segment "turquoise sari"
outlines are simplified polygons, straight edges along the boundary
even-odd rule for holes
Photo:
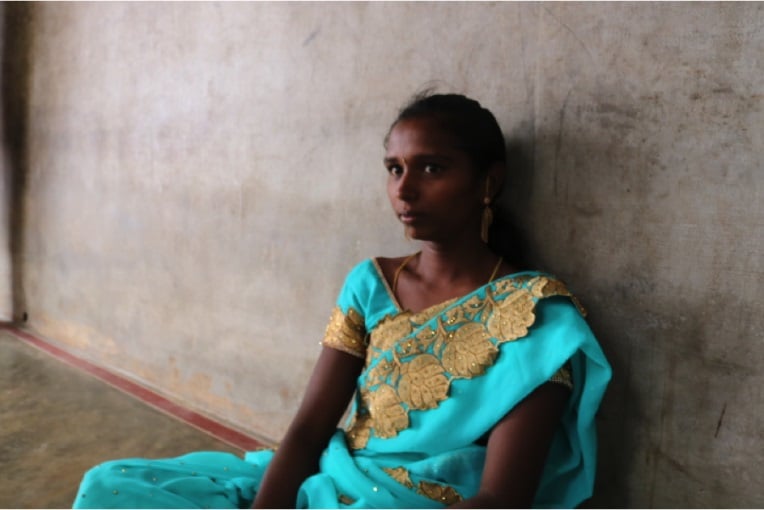
[[[550,381],[567,384],[572,391],[549,452],[534,503],[538,507],[575,507],[592,495],[596,464],[595,415],[612,372],[577,303],[560,281],[540,272],[522,272],[497,279],[467,295],[413,314],[400,308],[374,259],[364,261],[351,271],[341,291],[322,344],[366,359],[347,422],[335,432],[320,459],[320,472],[306,479],[298,490],[297,508],[389,508],[442,507],[476,495],[479,486],[486,452],[484,439],[498,421],[541,384]],[[243,459],[225,453],[197,452],[179,458],[158,460],[132,459],[107,462],[90,470],[84,477],[74,508],[113,507],[249,508],[273,451],[248,452]]]

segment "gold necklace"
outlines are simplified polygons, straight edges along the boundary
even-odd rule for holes
[[[415,252],[404,259],[400,266],[396,270],[394,274],[393,280],[392,291],[394,295],[396,292],[398,279],[402,270],[410,260],[422,252]]]
[[[501,265],[503,261],[503,257],[501,255],[488,281],[488,283],[489,283],[494,280],[495,276],[496,276]]]
[[[401,272],[411,259],[420,254],[422,252],[415,252],[404,259],[394,273],[393,280],[392,291],[394,295],[397,289],[397,283]],[[494,280],[503,261],[503,257],[500,256],[497,263],[494,268],[489,278],[488,283]]]

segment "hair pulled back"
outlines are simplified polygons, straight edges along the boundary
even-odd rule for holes
[[[506,166],[507,158],[505,140],[502,131],[494,115],[477,101],[460,94],[433,94],[428,90],[414,96],[399,112],[395,120],[391,125],[385,140],[386,146],[391,130],[401,121],[417,118],[434,119],[446,131],[454,136],[457,146],[468,155],[480,175],[485,174],[493,164],[499,163]],[[518,268],[529,267],[523,233],[516,225],[507,211],[497,211],[489,233],[489,245],[493,251],[502,255]]]
[[[477,101],[460,94],[432,94],[427,91],[414,96],[399,112],[388,133],[401,121],[414,118],[432,118],[455,137],[458,147],[468,155],[480,173],[486,172],[491,165],[498,162],[504,164],[506,159],[505,141],[500,127],[493,114]]]

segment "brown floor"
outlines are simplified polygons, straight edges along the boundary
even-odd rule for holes
[[[151,408],[133,398],[25,343],[8,332],[0,331],[0,458],[0,508],[70,508],[82,475],[89,467],[108,459],[128,457],[168,457],[199,450],[217,450],[242,454],[239,450],[173,418]]]

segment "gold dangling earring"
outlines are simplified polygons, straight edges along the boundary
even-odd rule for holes
[[[481,240],[487,244],[489,235],[489,229],[493,221],[493,212],[490,206],[490,198],[485,196],[484,201],[485,206],[483,210],[481,222]]]
[[[493,212],[491,208],[491,196],[490,192],[491,180],[489,176],[486,180],[486,194],[483,201],[484,203],[484,208],[481,221],[481,240],[487,244],[489,235],[489,229],[493,221]]]

